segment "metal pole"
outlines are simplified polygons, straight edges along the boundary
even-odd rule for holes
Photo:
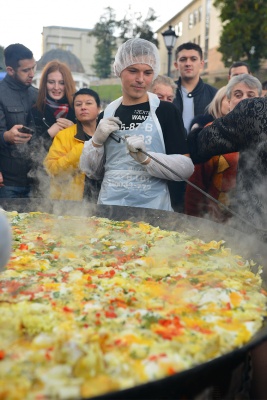
[[[171,63],[172,53],[172,49],[170,48],[168,48],[168,77],[171,77]]]

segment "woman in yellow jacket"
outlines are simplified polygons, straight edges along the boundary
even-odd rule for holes
[[[73,105],[77,123],[59,132],[55,137],[47,155],[44,161],[44,166],[50,177],[50,198],[56,200],[65,200],[80,201],[84,198],[96,202],[98,196],[98,192],[100,188],[100,182],[90,180],[79,170],[79,161],[85,141],[90,140],[95,131],[97,118],[100,111],[100,98],[96,92],[87,88],[83,88],[76,92],[73,97]]]

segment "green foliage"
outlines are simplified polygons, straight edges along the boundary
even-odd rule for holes
[[[114,32],[116,28],[117,24],[114,12],[112,8],[108,7],[107,6],[105,14],[101,16],[100,20],[95,26],[93,30],[89,35],[97,37],[96,53],[95,58],[95,63],[91,66],[95,71],[96,75],[101,79],[110,77],[111,73],[111,65],[113,58],[113,52],[117,47],[116,43],[116,39],[114,36]]]
[[[220,45],[218,50],[222,53],[222,59],[226,67],[230,66],[232,62],[242,60],[248,62],[253,72],[259,70],[261,60],[267,58],[267,0],[214,0],[214,5],[220,12],[220,17],[222,22],[223,28],[220,40]]]
[[[143,21],[141,13],[131,12],[131,7],[129,7],[128,12],[120,22],[118,22],[118,27],[120,30],[120,38],[124,41],[134,37],[139,37],[147,40],[153,43],[158,47],[158,40],[154,37],[154,33],[150,25],[152,23],[159,17],[155,15],[155,11],[151,8],[149,8],[148,13]]]
[[[97,41],[95,58],[94,63],[92,66],[97,76],[101,79],[110,77],[112,64],[114,57],[114,53],[117,49],[118,45],[115,33],[123,42],[132,37],[139,37],[152,42],[158,47],[158,41],[154,37],[154,33],[150,25],[153,22],[158,18],[155,14],[154,10],[150,8],[147,15],[143,21],[141,13],[131,13],[131,8],[129,8],[128,12],[122,20],[117,21],[114,11],[111,7],[107,7],[104,14],[100,17],[100,21],[97,23],[92,31],[88,35],[96,37]]]
[[[90,88],[97,92],[99,95],[101,102],[102,109],[103,107],[104,109],[106,105],[123,95],[122,94],[121,85],[105,85],[97,86],[91,85]]]

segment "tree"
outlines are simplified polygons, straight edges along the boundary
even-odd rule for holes
[[[97,38],[95,60],[94,64],[92,66],[97,76],[102,79],[110,77],[111,73],[111,66],[114,59],[114,53],[117,49],[119,43],[124,42],[128,39],[134,37],[139,37],[150,41],[158,47],[158,40],[154,37],[154,33],[150,24],[154,22],[158,18],[153,9],[149,8],[148,13],[144,20],[142,20],[142,13],[131,12],[131,7],[129,7],[128,11],[122,20],[117,21],[114,11],[111,7],[107,7],[105,13],[100,18],[100,20],[89,34],[89,35]],[[116,33],[118,38],[116,38],[115,33]]]
[[[118,27],[120,30],[120,38],[124,39],[124,41],[131,38],[135,37],[139,37],[147,40],[153,43],[158,47],[158,40],[154,37],[154,33],[151,27],[151,23],[153,23],[158,17],[153,9],[149,8],[147,15],[143,21],[142,18],[142,14],[138,12],[131,12],[131,6],[129,6],[128,12],[121,21],[118,22]]]
[[[91,66],[95,71],[97,76],[102,79],[110,77],[111,73],[111,67],[113,59],[113,53],[117,47],[116,40],[114,33],[117,27],[117,23],[115,19],[114,11],[111,7],[107,7],[105,13],[100,17],[100,21],[96,24],[92,32],[89,33],[90,36],[96,36],[97,40],[95,59],[95,63]]]
[[[220,45],[218,50],[222,53],[222,60],[227,68],[232,62],[242,60],[248,62],[253,72],[257,71],[260,67],[261,60],[267,58],[267,0],[214,0],[214,6],[218,8],[223,27],[220,39]]]

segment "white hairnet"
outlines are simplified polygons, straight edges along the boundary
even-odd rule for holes
[[[128,40],[119,47],[117,52],[115,56],[114,67],[114,71],[115,75],[119,77],[122,71],[129,66],[136,64],[147,64],[153,69],[154,73],[153,80],[158,76],[160,68],[160,64],[159,53],[157,47],[153,43],[141,38],[134,38]]]

